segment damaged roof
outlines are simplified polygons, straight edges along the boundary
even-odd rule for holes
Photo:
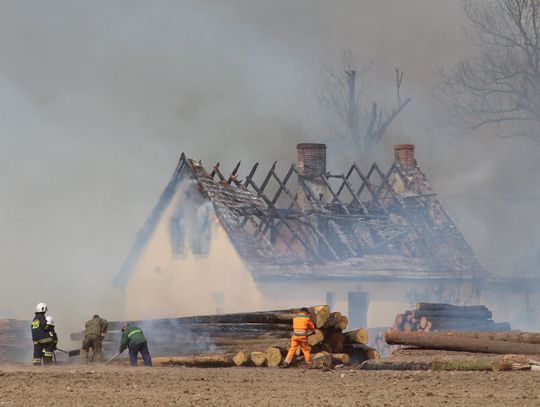
[[[193,179],[202,195],[212,203],[220,223],[227,233],[237,251],[249,267],[256,280],[288,278],[312,279],[329,278],[357,278],[374,279],[397,278],[447,278],[480,279],[490,275],[476,258],[472,250],[445,209],[414,158],[414,146],[409,144],[395,146],[394,164],[384,173],[376,163],[364,174],[354,162],[346,173],[333,173],[326,171],[326,146],[319,144],[299,144],[298,149],[298,164],[290,166],[280,177],[276,162],[258,184],[255,179],[259,163],[254,164],[245,179],[238,178],[239,162],[228,177],[221,173],[219,163],[210,169],[182,154],[176,170],[151,214],[138,234],[130,252],[114,283],[121,286],[127,282],[130,272],[149,239],[163,212],[170,202],[180,181],[187,176]]]

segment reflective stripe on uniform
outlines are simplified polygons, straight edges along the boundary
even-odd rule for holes
[[[44,344],[42,343],[51,343],[53,340],[53,338],[45,338],[44,339],[40,339],[39,338],[38,343]]]
[[[131,338],[131,336],[137,333],[141,333],[143,332],[139,329],[135,329],[137,330],[134,330],[128,333],[128,338]]]
[[[292,333],[294,334],[292,335],[301,336],[306,336],[306,332],[304,331],[300,332],[302,331],[296,331]]]

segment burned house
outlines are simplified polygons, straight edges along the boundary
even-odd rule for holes
[[[482,284],[489,276],[452,220],[416,162],[413,144],[395,145],[393,165],[385,169],[374,163],[365,170],[353,162],[346,173],[333,173],[326,168],[326,145],[309,143],[297,145],[298,162],[280,171],[276,163],[266,172],[261,172],[257,163],[240,178],[240,163],[229,173],[223,173],[219,163],[209,169],[182,154],[172,177],[138,235],[115,281],[125,292],[128,315],[135,317],[154,317],[203,313],[244,311],[259,308],[284,308],[325,303],[348,313],[352,326],[374,326],[387,324],[411,302],[432,300],[465,303],[478,302]]]

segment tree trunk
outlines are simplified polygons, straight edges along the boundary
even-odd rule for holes
[[[332,354],[333,353],[342,353],[345,342],[345,337],[341,332],[337,331],[334,332],[329,334],[329,335],[325,333],[325,344],[327,344]]]
[[[476,338],[469,338],[453,333],[417,332],[386,332],[385,339],[388,344],[416,346],[416,347],[424,349],[449,350],[488,353],[511,354],[540,354],[540,344],[520,343],[497,340],[491,340]]]
[[[329,329],[333,328],[338,327],[342,314],[339,312],[331,312],[329,316],[323,327],[325,329]]]
[[[368,360],[363,362],[360,369],[367,370],[394,370],[398,371],[409,370],[430,370],[432,364],[428,362],[400,362],[384,360]]]
[[[490,311],[487,307],[483,305],[469,306],[461,306],[448,304],[436,303],[416,303],[416,309],[419,310],[445,311],[482,311]]]
[[[488,340],[503,341],[519,343],[540,344],[540,333],[516,332],[457,332],[457,331],[445,333],[445,335],[449,337],[472,338]]]
[[[235,366],[232,354],[215,354],[211,355],[178,356],[174,357],[156,357],[152,358],[153,364],[160,366],[174,366],[207,367],[226,367]]]
[[[468,311],[462,310],[414,310],[413,313],[414,318],[419,319],[420,317],[425,316],[429,319],[434,318],[449,318],[470,319],[487,320],[492,318],[492,312],[488,310],[472,310]]]
[[[500,359],[486,358],[479,358],[471,360],[456,360],[441,362],[432,362],[431,366],[431,370],[438,371],[495,371],[512,370],[512,363],[509,361],[505,361]]]

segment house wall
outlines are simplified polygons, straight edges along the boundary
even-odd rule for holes
[[[225,312],[235,312],[259,309],[260,296],[249,271],[239,257],[223,228],[221,227],[211,204],[204,199],[191,180],[186,178],[178,184],[175,195],[161,217],[153,233],[134,267],[125,291],[126,301],[126,317],[130,319],[209,314]],[[197,222],[201,215],[207,214],[210,220],[208,251],[206,255],[194,254],[194,245],[200,233]],[[171,230],[171,218],[183,219],[184,249],[182,254],[174,254]]]

